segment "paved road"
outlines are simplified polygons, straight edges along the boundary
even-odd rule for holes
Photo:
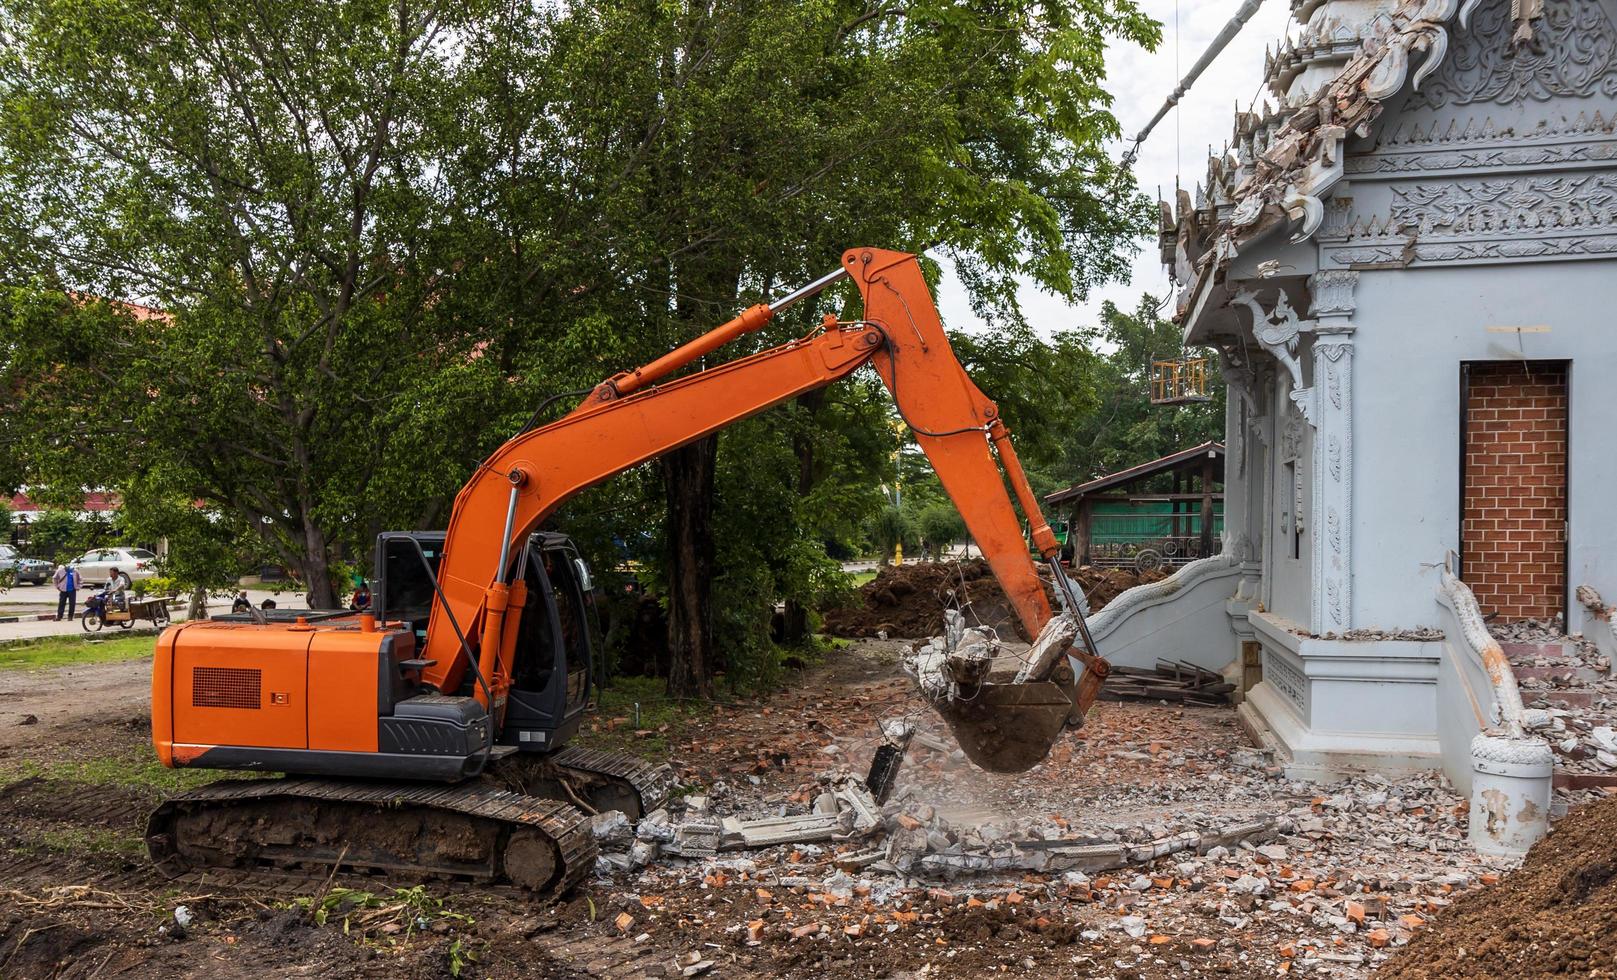
[[[40,608],[54,609],[57,593],[52,585],[41,586],[19,586],[0,594],[0,620],[25,612],[30,614]],[[18,622],[0,622],[0,641],[62,635],[85,635],[77,619],[62,622],[30,620]],[[248,589],[249,599],[256,605],[267,599],[274,599],[279,609],[306,608],[306,603],[300,594],[288,591],[278,594],[266,590]],[[214,612],[228,611],[231,600],[214,598],[209,600],[208,608]],[[185,605],[172,609],[171,615],[177,620],[183,619],[186,611]],[[78,611],[82,615],[84,600],[90,593],[80,592]]]

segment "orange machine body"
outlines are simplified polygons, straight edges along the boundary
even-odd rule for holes
[[[158,639],[152,678],[152,725],[155,750],[164,765],[189,765],[219,748],[275,749],[371,755],[378,752],[378,719],[391,711],[390,699],[402,692],[392,680],[414,653],[415,637],[409,630],[366,627],[358,616],[344,616],[301,627],[282,623],[196,622],[171,626]]]

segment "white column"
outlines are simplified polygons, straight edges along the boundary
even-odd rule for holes
[[[1310,277],[1314,318],[1312,405],[1314,428],[1312,518],[1314,523],[1313,590],[1310,629],[1316,635],[1343,632],[1352,628],[1353,540],[1353,426],[1352,419],[1354,324],[1349,319],[1355,308],[1353,295],[1359,273],[1329,269]]]

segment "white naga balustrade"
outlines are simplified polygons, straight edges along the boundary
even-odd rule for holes
[[[1481,853],[1522,854],[1547,831],[1554,758],[1548,743],[1528,733],[1528,721],[1513,672],[1498,642],[1490,635],[1470,589],[1445,568],[1436,598],[1443,608],[1444,652],[1438,674],[1438,731],[1445,771],[1453,783],[1470,798],[1469,838]]]

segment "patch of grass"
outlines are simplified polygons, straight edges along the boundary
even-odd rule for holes
[[[29,844],[35,848],[53,853],[73,855],[102,855],[126,857],[138,857],[144,853],[144,841],[132,834],[125,834],[103,828],[70,827],[45,830]]]
[[[850,588],[857,588],[874,580],[877,576],[877,571],[873,569],[849,574]]]
[[[430,929],[436,931],[446,925],[454,932],[472,928],[476,922],[472,916],[452,910],[443,899],[433,895],[424,884],[406,888],[394,888],[390,894],[343,887],[323,889],[315,895],[298,897],[278,905],[282,908],[302,910],[314,926],[339,925],[345,935],[357,934],[361,941],[380,949],[401,949],[420,931]],[[446,950],[450,976],[459,976],[464,968],[478,961],[478,951],[457,936]]]
[[[711,713],[712,705],[702,701],[679,701],[668,698],[664,679],[649,677],[626,676],[613,678],[611,686],[596,692],[596,715],[586,718],[581,737],[593,746],[614,749],[660,760],[668,755],[672,743],[683,738],[692,726]]]
[[[70,781],[94,785],[128,787],[153,790],[166,794],[181,792],[223,778],[249,778],[272,775],[267,773],[242,773],[211,769],[185,768],[170,769],[160,765],[150,749],[103,757],[45,761],[30,760],[0,761],[0,786],[31,777]]]
[[[155,638],[150,633],[104,638],[70,637],[52,637],[0,646],[0,670],[39,670],[65,666],[139,659],[154,654]]]

